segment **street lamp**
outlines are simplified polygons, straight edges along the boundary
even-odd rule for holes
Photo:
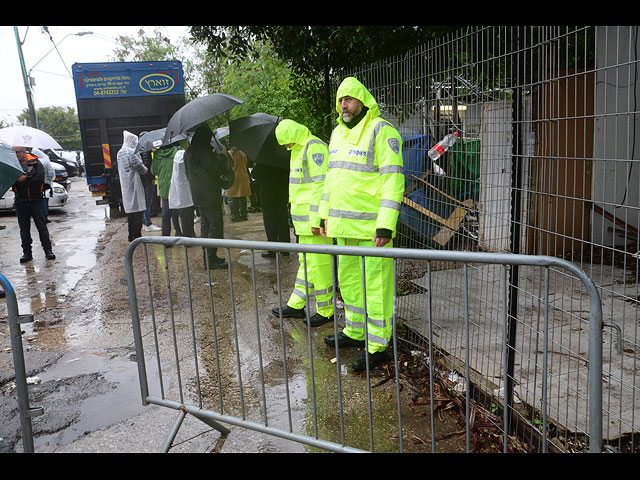
[[[28,76],[31,80],[31,73],[34,68],[55,49],[69,36],[77,36],[90,35],[94,33],[91,31],[84,31],[82,32],[66,34],[56,45],[55,43],[51,50],[50,50],[39,60],[29,69]],[[63,59],[63,64],[66,69],[66,65]],[[53,43],[53,40],[50,35],[50,37]],[[69,73],[70,77],[72,75]],[[61,59],[62,61],[62,56]]]
[[[24,39],[20,42],[17,26],[14,26],[14,30],[23,78],[29,111],[31,125],[36,128],[38,127],[36,112],[33,101],[33,96],[32,87],[34,84],[31,79],[31,72],[40,62],[69,36],[81,36],[94,33],[90,31],[86,31],[75,33],[66,34],[60,41],[29,69],[27,73],[21,46],[24,44]],[[67,67],[63,59],[63,63],[67,69]],[[49,35],[52,41],[53,42],[51,35]],[[70,72],[67,73],[71,76]]]

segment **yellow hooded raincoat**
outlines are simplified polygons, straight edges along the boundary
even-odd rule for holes
[[[291,156],[290,161],[289,190],[289,199],[291,206],[291,215],[295,230],[301,244],[333,244],[332,239],[313,234],[311,228],[319,226],[320,220],[316,217],[323,189],[328,160],[328,149],[326,144],[312,134],[307,127],[289,119],[284,119],[278,125],[275,132],[278,142],[282,145],[290,145]],[[299,253],[300,264],[295,286],[287,305],[297,309],[304,308],[307,302],[307,294],[315,294],[317,311],[324,317],[333,316],[333,295],[332,260],[330,255]]]
[[[340,116],[332,134],[329,146],[329,162],[318,217],[327,221],[327,235],[335,237],[339,245],[365,246],[375,246],[373,239],[377,229],[390,230],[391,238],[395,237],[397,220],[404,191],[404,180],[401,136],[392,124],[380,117],[380,111],[374,98],[362,83],[353,77],[348,77],[341,83],[336,96],[336,109],[340,115],[340,99],[347,96],[360,100],[368,109],[363,119],[352,128],[348,128]],[[386,350],[392,331],[393,303],[393,259],[367,256],[365,260],[367,306],[365,310],[361,261],[359,257],[345,255],[339,258],[339,283],[345,306],[346,325],[342,333],[357,340],[365,340],[365,327],[369,353]],[[392,247],[392,240],[385,246]]]

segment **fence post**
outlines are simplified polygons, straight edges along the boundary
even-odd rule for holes
[[[31,418],[43,414],[43,407],[31,408],[29,402],[27,383],[20,324],[23,323],[33,322],[33,314],[19,315],[17,302],[15,291],[9,281],[0,273],[0,286],[4,291],[6,297],[11,344],[14,365],[16,389],[17,393],[21,427],[21,433],[24,453],[34,453],[34,447]]]
[[[521,76],[522,60],[520,50],[520,27],[516,26],[511,28],[512,36],[511,74],[512,82],[512,168],[511,191],[511,225],[510,248],[512,254],[520,254],[521,220],[521,197],[522,177],[521,173],[522,163],[522,132],[521,128],[522,116],[522,97]],[[511,410],[513,406],[513,382],[515,355],[515,344],[518,309],[518,288],[519,268],[518,264],[511,264],[509,280],[508,312],[507,362],[505,380],[505,408],[508,412],[506,419],[505,431],[509,431],[511,423]]]

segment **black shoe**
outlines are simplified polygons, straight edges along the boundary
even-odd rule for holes
[[[282,318],[298,318],[302,319],[306,317],[306,314],[304,308],[301,309],[297,309],[287,306],[282,309]],[[280,317],[280,308],[276,307],[272,309],[273,316]]]
[[[206,256],[203,261],[205,269],[207,268],[212,269],[225,269],[229,266],[223,258],[216,257],[213,257],[211,260],[210,258],[207,265],[207,261]]]
[[[45,255],[46,259],[52,260],[56,258],[55,254],[50,250],[49,251],[45,251]]]
[[[29,254],[25,253],[20,259],[20,263],[23,263],[31,261],[33,258],[31,254]]]
[[[373,353],[373,354],[366,352],[352,363],[352,367],[354,371],[361,372],[366,370],[366,357],[368,357],[369,369],[373,369],[387,361],[387,355],[386,350]]]
[[[356,340],[351,338],[347,336],[341,331],[337,336],[337,343],[338,347],[365,347],[365,340]],[[327,336],[323,338],[326,345],[335,348],[336,344],[336,336]]]
[[[267,251],[269,252],[264,252],[260,255],[264,258],[275,258],[276,255],[275,252]]]
[[[317,311],[310,319],[310,326],[313,327],[321,326],[322,325],[329,322],[333,322],[334,318],[332,314],[330,317],[325,317],[320,314]],[[307,323],[306,317],[303,322]]]
[[[228,265],[223,258],[216,257],[213,259],[214,260],[209,262],[209,268],[212,269],[225,269],[229,266]]]

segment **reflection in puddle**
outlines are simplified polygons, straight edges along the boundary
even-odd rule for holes
[[[24,277],[14,276],[11,281],[17,293],[19,310],[21,314],[35,313],[54,308],[59,304],[66,301],[65,297],[69,295],[84,275],[91,271],[97,262],[96,248],[99,237],[104,230],[104,221],[85,221],[80,224],[82,228],[76,229],[76,224],[61,232],[56,232],[55,239],[55,251],[57,258],[53,261],[46,261],[37,257],[30,263],[22,266],[25,273]],[[69,232],[73,228],[75,232]]]

